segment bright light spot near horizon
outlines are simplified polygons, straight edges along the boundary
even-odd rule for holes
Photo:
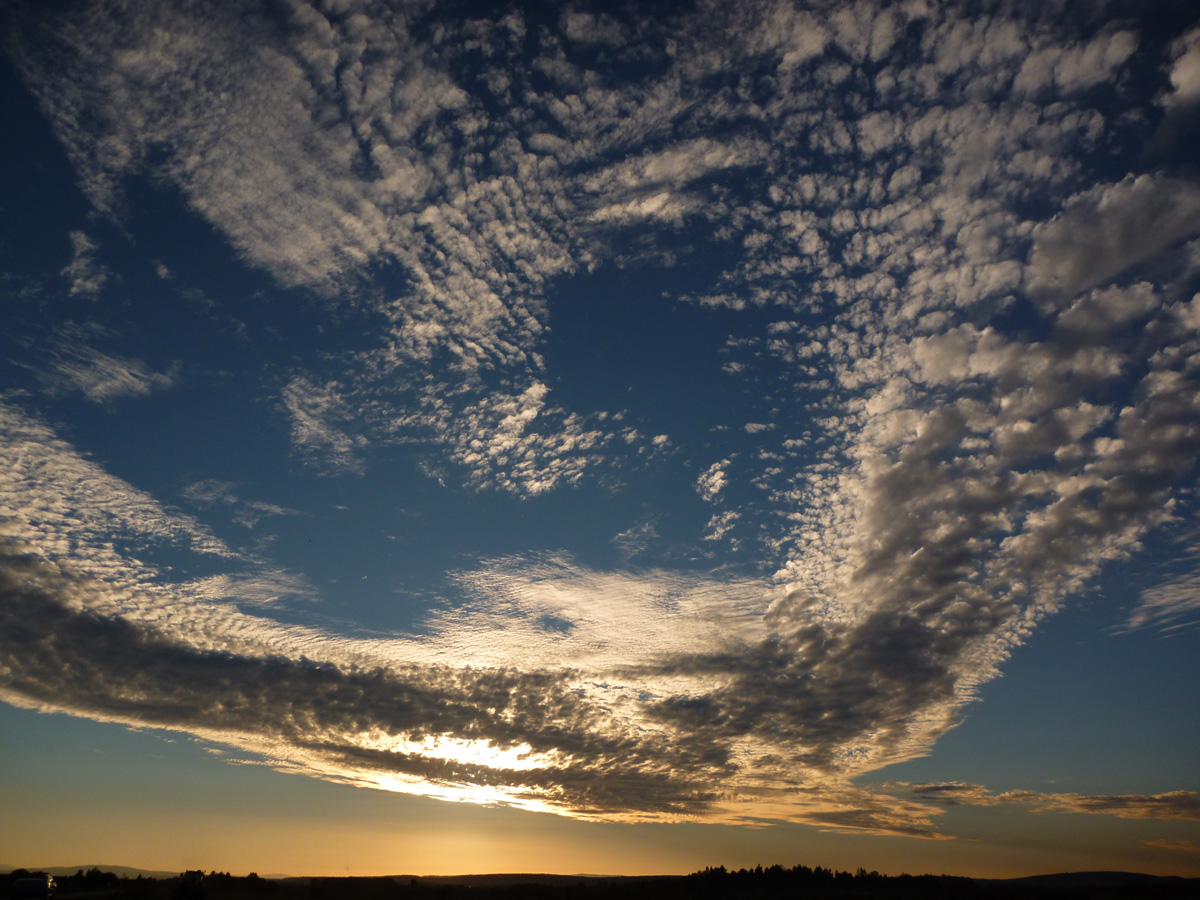
[[[555,764],[553,755],[535,752],[528,743],[521,743],[508,748],[497,747],[492,741],[457,738],[449,735],[428,735],[416,741],[375,731],[362,736],[362,745],[370,749],[396,753],[412,755],[498,770],[525,771],[548,768]]]
[[[430,798],[438,800],[472,804],[482,806],[507,806],[534,812],[564,814],[562,809],[532,798],[516,794],[514,789],[497,786],[434,782],[419,777],[399,774],[354,773],[351,779],[356,784],[381,790]]]

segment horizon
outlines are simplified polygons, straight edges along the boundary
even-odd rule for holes
[[[94,872],[131,880],[141,877],[157,880],[169,880],[184,877],[190,872],[198,872],[203,876],[229,877],[240,880],[257,878],[272,881],[342,878],[387,879],[421,878],[442,880],[465,879],[497,879],[506,881],[526,877],[533,878],[607,880],[615,879],[685,878],[713,873],[732,875],[753,875],[779,868],[788,873],[794,869],[822,870],[834,874],[852,874],[858,876],[893,878],[904,876],[919,877],[973,878],[949,872],[906,872],[890,875],[860,866],[851,871],[801,863],[791,867],[761,863],[753,866],[730,869],[709,866],[685,873],[666,873],[637,875],[603,874],[578,872],[560,873],[538,871],[518,872],[465,872],[419,875],[409,872],[394,872],[381,875],[315,875],[278,873],[260,874],[255,871],[235,873],[200,868],[178,872],[167,870],[148,870],[129,866],[100,864],[71,866],[16,867],[0,864],[0,875],[11,875],[22,871],[34,875],[48,874],[55,878],[87,876]],[[977,878],[973,880],[1025,880],[1058,878],[1070,876],[1131,876],[1148,879],[1165,879],[1200,880],[1200,876],[1166,876],[1120,870],[1047,872],[1001,879]]]
[[[435,889],[439,896],[478,896],[482,893],[510,892],[515,888],[530,887],[552,896],[591,896],[598,889],[612,896],[645,896],[647,891],[686,890],[688,896],[725,896],[729,890],[760,897],[792,896],[797,889],[813,895],[853,890],[855,896],[890,896],[898,888],[908,893],[918,888],[923,896],[960,896],[963,889],[985,890],[988,896],[1023,896],[1031,887],[1043,892],[1069,891],[1072,897],[1084,888],[1103,889],[1106,896],[1145,896],[1141,891],[1152,890],[1155,896],[1185,896],[1200,880],[1122,872],[1088,872],[1062,873],[1006,880],[974,879],[946,874],[905,874],[895,878],[861,868],[854,872],[799,865],[791,868],[759,865],[750,869],[730,870],[709,867],[686,875],[627,876],[561,875],[530,873],[416,877],[405,874],[380,877],[261,877],[254,873],[241,877],[219,872],[190,871],[163,878],[120,875],[95,869],[65,875],[57,885],[50,880],[50,894],[63,897],[119,896],[149,900],[183,896],[244,897],[248,895],[325,896],[331,889],[336,897],[423,896]],[[15,891],[26,876],[20,875],[12,883]]]
[[[1052,7],[1002,0],[983,8],[949,0],[680,0],[655,7],[577,0],[13,1],[0,10],[0,293],[0,809],[0,846],[16,857],[120,858],[146,870],[295,871],[353,875],[458,871],[671,874],[766,863],[1006,877],[1101,868],[1200,877],[1200,224],[1200,6],[1187,0]]]

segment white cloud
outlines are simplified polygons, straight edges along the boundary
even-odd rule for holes
[[[738,512],[731,510],[726,510],[712,515],[705,529],[704,540],[721,541],[733,529],[736,522],[741,516]]]
[[[1039,813],[1075,813],[1107,815],[1125,819],[1200,820],[1200,794],[1190,791],[1175,791],[1149,795],[1124,794],[1116,795],[1082,795],[1075,793],[1053,793],[1025,790],[994,792],[982,786],[958,782],[917,784],[890,783],[880,786],[888,791],[899,791],[948,806],[963,805],[1024,805]]]
[[[660,536],[652,520],[647,519],[639,522],[612,538],[613,545],[617,547],[627,561],[645,552]]]
[[[1137,605],[1131,613],[1122,630],[1155,629],[1165,634],[1193,628],[1200,624],[1200,571],[1191,571],[1173,578],[1142,592]],[[1194,558],[1198,548],[1192,546],[1188,555]]]
[[[244,605],[272,605],[284,598],[301,598],[311,600],[316,596],[316,591],[308,581],[299,575],[279,569],[268,569],[264,568],[247,574],[220,574],[196,580],[180,587],[180,594],[196,601],[212,604],[236,603]]]
[[[447,395],[440,388],[424,392],[419,412],[393,419],[389,424],[401,434],[416,433],[438,444],[469,484],[482,488],[496,488],[527,497],[543,493],[562,485],[578,483],[587,471],[602,461],[617,439],[605,424],[610,417],[603,412],[587,419],[548,403],[550,388],[534,379],[520,391],[483,393],[470,383]],[[634,443],[642,442],[636,433],[629,436]]]
[[[90,400],[97,403],[107,403],[119,398],[145,396],[154,391],[171,387],[175,379],[175,369],[165,373],[155,372],[141,360],[113,356],[80,343],[83,334],[73,334],[54,344],[49,369],[41,373],[43,380],[53,392],[80,391]]]
[[[1169,73],[1172,89],[1166,100],[1167,105],[1190,104],[1200,101],[1200,27],[1190,31],[1172,44],[1173,61]]]
[[[621,23],[611,16],[603,14],[592,14],[574,10],[565,13],[563,17],[564,31],[570,40],[588,44],[618,45],[627,41],[629,37]]]
[[[728,482],[725,469],[730,463],[730,459],[724,459],[709,466],[697,479],[696,485],[697,490],[704,499],[711,502],[717,498]]]
[[[1028,274],[1030,289],[1038,294],[1056,297],[1069,297],[1108,280],[1162,252],[1200,230],[1200,187],[1184,181],[1145,175],[1128,177],[1117,184],[1097,186],[1071,198],[1062,214],[1036,230]]]
[[[1102,35],[1085,44],[1065,48],[1049,47],[1034,52],[1026,58],[1013,83],[1014,90],[1024,93],[1035,93],[1052,86],[1068,94],[1085,89],[1112,78],[1114,70],[1126,62],[1136,49],[1138,41],[1136,34],[1129,31],[1119,31],[1111,34]]]
[[[248,528],[253,528],[265,517],[298,515],[296,510],[263,501],[245,500],[237,495],[238,484],[216,479],[208,479],[190,484],[183,489],[182,493],[185,498],[203,507],[226,506],[233,510],[234,520]]]
[[[364,469],[359,453],[367,441],[360,435],[352,436],[343,431],[341,425],[349,420],[349,412],[340,396],[338,384],[315,385],[303,375],[293,377],[282,391],[282,398],[286,411],[290,418],[293,445],[303,454],[305,460],[322,469],[336,474],[360,474]]]
[[[107,268],[97,263],[94,256],[98,245],[83,231],[73,231],[70,235],[73,252],[73,259],[60,273],[71,282],[69,292],[72,296],[79,295],[90,297],[97,297],[109,279],[109,272]]]
[[[695,201],[685,197],[675,197],[671,193],[663,191],[615,204],[608,204],[596,210],[591,216],[594,221],[606,223],[611,222],[631,222],[646,219],[654,219],[677,222],[696,206]]]
[[[103,579],[123,568],[113,547],[113,539],[131,540],[136,545],[173,544],[216,557],[231,557],[232,551],[194,518],[167,513],[151,496],[111,476],[59,439],[47,426],[10,405],[0,404],[0,445],[8,462],[0,479],[0,501],[4,510],[3,537],[49,560],[82,569],[87,575]]]
[[[434,614],[427,622],[441,658],[458,665],[521,666],[537,670],[570,668],[595,677],[618,678],[621,671],[688,654],[739,652],[763,637],[761,618],[771,588],[763,582],[699,577],[654,570],[638,573],[592,571],[563,556],[531,560],[497,560],[478,570],[458,573],[455,578],[471,599],[465,604]],[[637,683],[628,689],[646,689]]]

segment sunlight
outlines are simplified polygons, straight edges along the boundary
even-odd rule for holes
[[[506,806],[534,812],[565,814],[563,809],[528,796],[515,793],[516,789],[500,786],[476,785],[461,783],[439,783],[417,777],[397,774],[367,773],[355,773],[352,780],[361,785],[391,792],[421,796],[439,800],[485,806]]]
[[[449,735],[427,735],[417,741],[377,731],[371,731],[360,736],[361,745],[373,750],[412,755],[498,770],[525,771],[548,768],[555,764],[554,754],[538,753],[526,742],[506,748],[496,746],[492,741],[459,738]]]

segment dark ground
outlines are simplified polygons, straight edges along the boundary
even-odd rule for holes
[[[265,879],[255,875],[236,877],[220,873],[191,873],[171,878],[122,877],[97,869],[58,878],[54,900],[409,900],[637,900],[773,900],[777,898],[895,898],[945,898],[949,900],[1121,900],[1128,898],[1181,898],[1200,900],[1200,879],[1161,878],[1123,873],[1078,873],[1001,881],[989,881],[947,876],[884,876],[862,870],[852,873],[800,866],[789,869],[776,866],[734,872],[713,868],[687,876],[601,877],[538,875],[492,875],[445,877],[312,878]],[[26,871],[0,875],[0,900],[12,897],[12,883]]]

